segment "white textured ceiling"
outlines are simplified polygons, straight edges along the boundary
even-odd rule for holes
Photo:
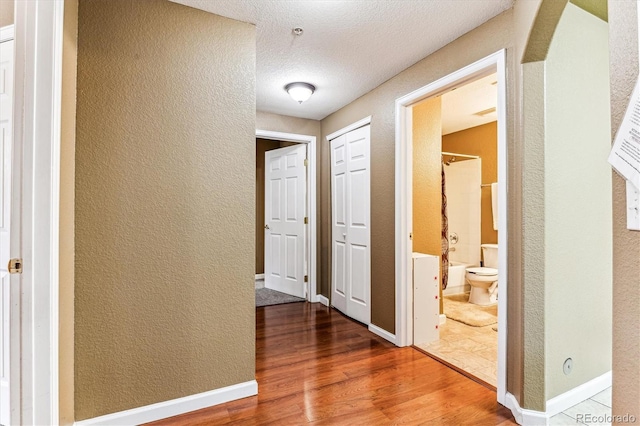
[[[496,111],[497,101],[497,77],[495,73],[488,76],[484,77],[445,93],[441,98],[442,114],[442,134],[445,135],[498,120]]]
[[[512,6],[514,0],[171,0],[179,3],[233,19],[256,24],[257,32],[257,110],[304,118],[321,119],[370,91],[401,71]],[[286,83],[302,80],[317,86],[316,93],[306,102],[300,105],[293,101],[284,90]],[[295,36],[292,32],[293,27],[301,27],[305,30],[302,36]]]

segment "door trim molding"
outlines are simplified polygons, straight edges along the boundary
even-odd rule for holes
[[[11,256],[21,256],[24,261],[24,273],[14,278],[11,285],[21,289],[20,311],[22,320],[21,345],[18,359],[21,381],[20,398],[12,403],[12,423],[25,424],[57,424],[59,420],[58,357],[59,321],[59,207],[60,150],[62,51],[64,12],[64,1],[15,2],[15,36],[14,164],[21,175],[14,175],[12,217]]]
[[[372,116],[368,116],[364,118],[343,128],[336,131],[326,136],[326,141],[330,141],[345,134],[351,132],[349,131],[355,130],[361,127],[363,127],[371,123]]]
[[[307,208],[309,220],[309,238],[307,242],[307,252],[309,253],[308,266],[309,288],[307,299],[314,304],[320,301],[317,292],[317,191],[316,136],[271,131],[256,129],[256,138],[301,143],[307,144],[308,167],[307,174]]]
[[[412,175],[413,171],[412,126],[411,107],[420,101],[438,95],[459,85],[494,71],[497,72],[498,158],[498,235],[500,272],[499,277],[500,296],[498,300],[498,358],[497,381],[497,401],[504,405],[506,401],[506,347],[507,325],[507,255],[508,251],[507,218],[507,159],[506,86],[506,53],[503,49],[438,80],[397,99],[395,107],[396,126],[395,143],[395,198],[396,214],[395,227],[396,311],[395,326],[397,346],[406,346],[412,344],[413,331],[411,277],[412,242],[409,236],[412,231]]]

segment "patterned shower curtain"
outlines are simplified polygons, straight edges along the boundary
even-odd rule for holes
[[[441,242],[442,247],[441,248],[442,253],[441,258],[442,282],[442,290],[446,289],[448,282],[448,273],[449,261],[448,257],[449,251],[448,228],[447,207],[446,187],[445,177],[444,164],[442,165],[441,180],[442,189],[441,190],[442,195],[441,212],[442,219]]]

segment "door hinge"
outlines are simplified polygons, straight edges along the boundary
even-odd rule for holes
[[[307,167],[308,165],[308,159],[305,158],[304,161],[304,166]]]
[[[308,282],[308,275],[305,275],[304,277],[304,281],[305,283]]]
[[[22,272],[23,264],[22,259],[18,258],[11,258],[8,265],[8,270],[10,274],[21,274]]]
[[[411,232],[409,235],[409,239],[412,240],[413,238],[413,236]]]
[[[308,224],[308,217],[304,217],[304,224]]]

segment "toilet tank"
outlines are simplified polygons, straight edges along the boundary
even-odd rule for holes
[[[498,244],[482,244],[481,247],[484,261],[483,266],[486,267],[494,268],[498,269]]]

